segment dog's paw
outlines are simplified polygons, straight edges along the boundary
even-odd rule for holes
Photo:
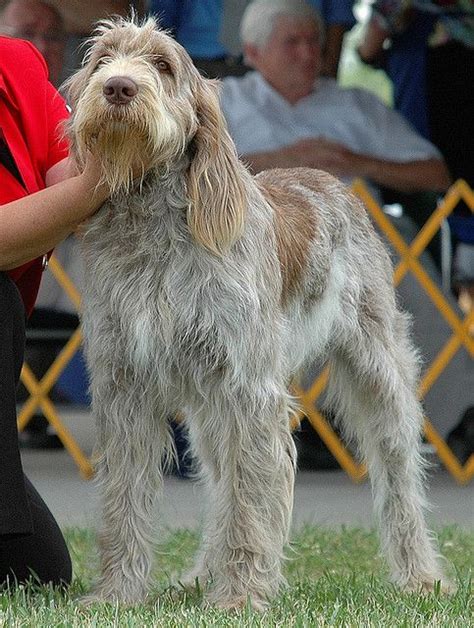
[[[255,611],[261,613],[268,609],[269,604],[268,601],[256,595],[251,595],[239,596],[222,599],[211,594],[205,598],[209,605],[228,611],[240,611],[246,608],[250,608]]]
[[[108,600],[94,593],[91,593],[80,597],[76,599],[76,602],[79,607],[86,609],[99,604],[112,603],[114,600]]]
[[[436,593],[448,595],[455,593],[457,589],[456,585],[447,578],[436,578],[431,579],[426,578],[422,579],[418,579],[410,581],[402,587],[404,591],[418,593]]]
[[[268,609],[268,602],[259,598],[253,597],[248,596],[248,597],[237,598],[220,602],[217,602],[213,605],[223,610],[232,611],[240,611],[246,608],[250,607],[254,611],[261,613]]]
[[[204,590],[208,586],[211,581],[211,575],[209,571],[203,571],[199,569],[194,569],[182,575],[174,584],[183,588],[191,590],[195,589]]]

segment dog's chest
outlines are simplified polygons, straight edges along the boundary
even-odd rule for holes
[[[87,278],[86,299],[86,317],[102,318],[118,354],[141,369],[156,370],[158,362],[160,369],[182,374],[190,374],[201,369],[207,372],[221,370],[229,358],[229,349],[248,318],[248,286],[240,287],[235,281],[231,291],[222,268],[210,256],[206,258],[183,234],[165,225],[151,229],[144,224],[140,230],[129,225],[128,236],[126,230],[114,234],[110,229],[89,230],[84,242]]]

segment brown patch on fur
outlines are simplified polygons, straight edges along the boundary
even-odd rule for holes
[[[266,199],[274,210],[277,248],[283,282],[281,300],[283,304],[287,303],[298,290],[302,282],[308,258],[310,244],[316,233],[316,209],[310,198],[311,192],[319,192],[324,189],[325,173],[301,168],[294,169],[277,169],[265,171],[256,176],[256,182]],[[301,187],[306,188],[307,194],[302,191]]]

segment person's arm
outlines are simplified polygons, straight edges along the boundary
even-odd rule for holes
[[[340,143],[321,137],[300,139],[292,144],[284,146],[278,149],[243,155],[242,159],[249,167],[254,174],[264,170],[274,168],[282,168],[305,167],[324,170],[338,176],[359,176],[359,173],[355,174],[353,172],[356,168],[356,155]]]
[[[402,0],[376,0],[372,6],[370,19],[367,24],[361,41],[357,49],[357,51],[362,61],[368,64],[377,65],[382,55],[384,47],[384,42],[392,37],[405,31],[413,16],[413,8],[410,3],[405,2]]]
[[[444,192],[449,187],[451,180],[448,170],[442,159],[435,158],[405,162],[398,162],[374,158],[369,156],[351,153],[346,160],[345,169],[349,176],[365,178],[379,185],[401,192],[410,193],[422,191]]]
[[[79,224],[95,212],[109,196],[109,188],[103,184],[99,184],[101,169],[93,157],[89,156],[85,169],[81,174],[65,179],[70,174],[64,161],[50,169],[46,181],[52,186],[33,194],[0,206],[0,270],[9,270],[45,253],[76,229]]]
[[[245,154],[241,156],[241,160],[247,165],[254,175],[264,170],[275,168],[316,167],[311,165],[309,157],[305,152],[299,149],[298,143],[278,149]]]
[[[345,32],[347,31],[347,27],[343,24],[329,24],[326,29],[325,42],[324,46],[322,74],[325,76],[336,78],[337,76],[343,41]]]
[[[386,39],[391,35],[387,28],[384,28],[379,20],[373,17],[367,24],[364,35],[357,49],[360,59],[367,64],[375,64],[379,59],[381,57]]]
[[[309,0],[309,2],[320,14],[325,27],[322,74],[328,76],[336,78],[339,64],[344,35],[347,32],[353,27],[356,22],[353,10],[354,1],[350,0],[327,1],[315,0]]]
[[[309,167],[324,170],[339,177],[350,178],[360,177],[369,179],[375,183],[398,191],[411,192],[424,190],[445,191],[450,183],[450,176],[442,159],[434,158],[412,160],[404,162],[382,159],[354,152],[337,142],[323,138],[302,139],[293,144],[276,150],[244,155],[242,158],[254,173],[271,168]]]

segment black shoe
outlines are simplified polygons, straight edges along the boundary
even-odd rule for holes
[[[30,421],[25,427],[23,431],[19,432],[18,437],[20,449],[63,449],[64,445],[57,435],[49,431],[49,424],[46,418],[41,414],[35,414]]]

